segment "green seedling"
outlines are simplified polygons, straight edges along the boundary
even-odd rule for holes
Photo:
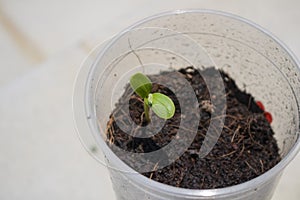
[[[159,93],[151,93],[152,87],[152,83],[150,79],[148,77],[141,73],[135,73],[130,79],[130,84],[132,88],[136,93],[138,95],[143,99],[145,119],[149,122],[151,121],[149,113],[150,107],[156,115],[161,118],[165,119],[169,119],[174,116],[175,111],[175,107],[173,101],[167,96],[163,94]]]

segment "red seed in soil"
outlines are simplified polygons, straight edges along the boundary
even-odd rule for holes
[[[261,101],[257,101],[256,103],[259,108],[263,111],[265,111],[265,108]]]
[[[264,112],[264,115],[268,122],[271,123],[273,119],[272,120],[272,115],[268,112]]]

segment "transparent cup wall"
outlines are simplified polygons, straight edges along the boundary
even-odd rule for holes
[[[293,158],[298,150],[299,118],[299,111],[298,104],[300,95],[299,78],[299,70],[296,62],[290,52],[274,38],[257,26],[235,16],[218,12],[201,10],[199,11],[180,11],[154,16],[136,24],[117,36],[102,50],[93,66],[89,76],[89,81],[87,85],[87,96],[86,100],[87,108],[96,124],[98,130],[93,132],[94,136],[103,150],[118,200],[127,199],[133,200],[148,199],[156,200],[161,199],[226,199],[230,200],[237,199],[271,199],[274,190],[284,168]],[[162,70],[178,69],[197,62],[202,62],[197,64],[203,68],[214,66],[227,72],[236,82],[240,89],[245,90],[263,103],[267,111],[272,113],[273,118],[272,127],[275,133],[283,160],[276,166],[261,176],[245,183],[227,188],[207,190],[192,190],[176,188],[155,182],[134,172],[118,159],[105,144],[105,130],[108,118],[123,91],[125,85],[132,73],[141,69],[140,59],[145,63],[143,71],[147,74],[157,73]],[[153,48],[153,40],[158,41],[159,35],[150,30],[148,35],[143,33],[144,29],[151,29],[155,27],[162,30],[161,38],[165,37],[164,33],[179,32],[185,36],[171,44],[168,38],[155,44],[163,46],[167,43],[172,51],[165,51],[166,48],[159,49]],[[186,43],[185,38],[193,41],[205,50],[199,55],[200,59],[196,61],[185,58],[195,54],[193,43]],[[180,52],[178,57],[174,52]],[[138,53],[140,60],[136,58]]]

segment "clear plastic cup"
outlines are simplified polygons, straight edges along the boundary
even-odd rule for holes
[[[89,63],[80,75],[75,87],[74,103],[75,119],[79,130],[79,134],[84,143],[92,144],[102,150],[104,158],[101,158],[101,154],[90,151],[100,162],[104,162],[108,167],[115,192],[118,200],[163,199],[207,199],[236,200],[271,199],[282,172],[287,165],[296,155],[299,150],[299,124],[300,78],[299,63],[290,50],[271,34],[257,25],[242,18],[226,13],[208,10],[181,10],[172,12],[162,13],[140,21],[114,37],[98,48],[93,63]],[[203,68],[214,66],[227,72],[236,82],[239,87],[245,90],[264,103],[266,110],[272,113],[273,119],[272,126],[280,149],[281,161],[271,169],[258,177],[244,183],[225,188],[200,190],[177,188],[154,181],[136,172],[117,157],[106,144],[105,127],[116,102],[123,92],[124,86],[133,72],[141,69],[147,74],[156,73],[169,67],[176,69],[195,63]],[[180,37],[173,40],[168,39],[172,32],[181,33]],[[143,60],[143,66],[139,60]]]

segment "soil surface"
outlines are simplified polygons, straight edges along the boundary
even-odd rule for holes
[[[225,72],[219,71],[224,82],[226,97],[225,119],[221,134],[216,144],[209,154],[203,158],[199,157],[198,152],[203,142],[210,123],[218,117],[212,118],[212,114],[218,103],[218,98],[214,101],[216,105],[212,105],[211,99],[216,97],[210,95],[206,84],[199,72],[192,67],[187,67],[178,71],[182,77],[186,79],[192,87],[197,97],[199,104],[200,120],[197,133],[192,143],[180,157],[174,162],[163,168],[142,174],[158,182],[178,187],[193,189],[206,189],[221,188],[242,183],[254,178],[262,174],[277,164],[280,160],[279,150],[275,138],[273,137],[274,133],[266,116],[261,102],[257,103],[251,95],[240,90],[232,79]],[[126,125],[129,116],[137,125],[145,127],[147,123],[144,118],[142,100],[127,85],[123,95],[120,99],[107,124],[107,142],[114,152],[114,145],[128,152],[141,153],[145,153],[155,151],[167,145],[173,140],[180,140],[180,137],[176,137],[181,118],[181,109],[177,98],[168,88],[157,84],[167,77],[173,72],[163,72],[157,75],[152,75],[148,77],[153,81],[153,87],[152,92],[160,92],[168,96],[173,100],[176,107],[175,115],[170,119],[165,121],[162,128],[155,135],[148,138],[139,138],[136,129],[128,129],[132,134],[125,133],[116,122],[116,118]],[[122,153],[115,151],[116,154],[126,163],[132,166],[135,161],[129,162],[130,158],[123,155]],[[214,74],[216,69],[211,68],[201,71],[201,74]],[[190,106],[189,117],[193,118],[193,113],[197,110],[192,106]],[[124,105],[128,105],[129,100],[129,115],[124,114],[127,109],[123,109]],[[216,77],[212,75],[208,78],[213,82]],[[176,86],[177,82],[175,77],[172,84]],[[156,123],[155,119],[150,123]],[[187,98],[186,103],[189,103]]]

